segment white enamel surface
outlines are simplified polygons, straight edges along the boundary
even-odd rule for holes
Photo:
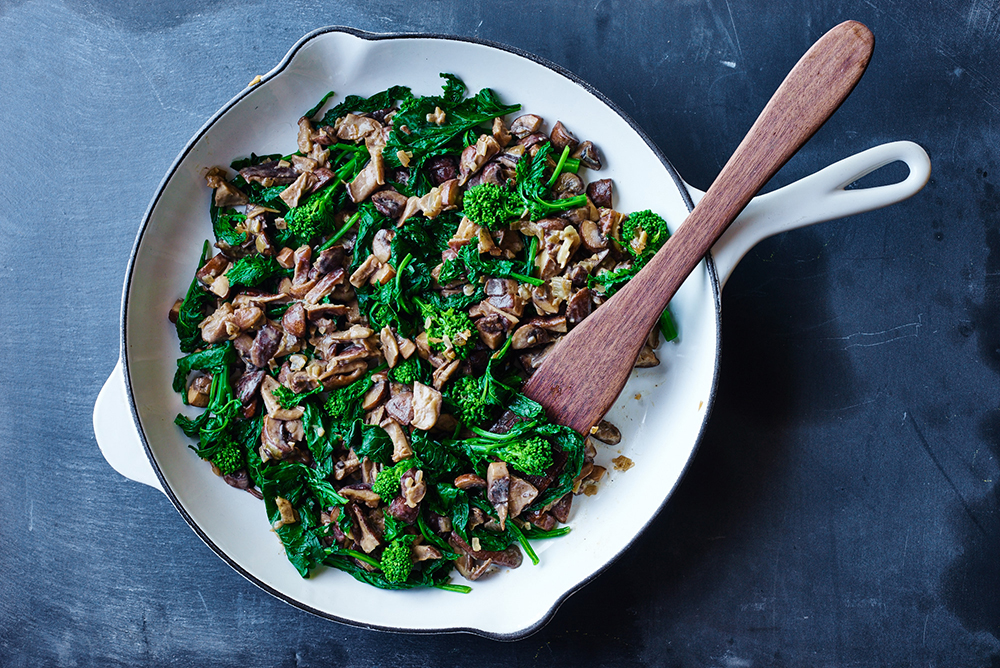
[[[780,189],[755,197],[713,247],[712,252],[720,282],[724,285],[735,266],[749,250],[762,240],[778,233],[883,207],[906,199],[918,192],[929,180],[931,169],[930,159],[922,147],[910,141],[898,141],[877,146],[846,158]],[[897,161],[907,164],[909,174],[897,183],[865,188],[847,189],[849,185],[880,168]],[[688,186],[692,199],[697,203],[705,193]]]
[[[158,470],[181,508],[217,549],[253,578],[299,605],[358,624],[414,630],[468,629],[508,637],[526,632],[549,615],[557,602],[617,556],[653,517],[669,495],[693,453],[706,416],[714,380],[717,345],[717,312],[709,272],[702,262],[671,303],[680,327],[681,341],[660,346],[660,366],[637,371],[608,417],[624,434],[620,446],[601,446],[597,462],[610,469],[595,497],[576,497],[568,537],[535,543],[542,564],[506,571],[474,584],[468,596],[439,591],[381,592],[335,570],[322,571],[303,581],[287,561],[280,543],[270,532],[261,501],[225,485],[187,448],[188,441],[172,422],[177,411],[193,414],[169,388],[179,352],[175,333],[165,317],[172,303],[186,291],[205,239],[211,236],[204,171],[250,153],[285,153],[295,146],[296,120],[330,89],[338,92],[334,104],[346,94],[368,95],[396,84],[408,85],[418,94],[436,94],[441,88],[440,71],[457,73],[473,92],[488,85],[506,102],[518,102],[550,123],[561,120],[580,138],[593,140],[603,152],[605,168],[587,178],[613,178],[618,210],[654,209],[675,229],[688,214],[680,192],[656,154],[627,122],[582,86],[530,60],[479,44],[426,38],[367,41],[344,33],[330,32],[308,39],[285,68],[240,100],[195,141],[166,182],[148,217],[127,281],[125,336],[129,379],[140,424]],[[147,473],[134,464],[137,440],[129,430],[109,427],[123,418],[124,392],[110,388],[121,380],[112,375],[95,408],[95,430],[108,459],[122,474],[150,484]],[[636,462],[628,472],[615,472],[609,461],[621,453]]]

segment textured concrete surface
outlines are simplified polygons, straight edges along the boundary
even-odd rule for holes
[[[993,0],[947,2],[687,0],[680,2],[459,2],[142,1],[8,0],[0,4],[0,278],[0,318],[5,336],[0,351],[0,600],[0,666],[204,665],[305,666],[593,665],[610,666],[980,666],[1000,664],[1000,519],[997,514],[1000,438],[1000,191],[1000,99],[996,59],[1000,38],[1000,4]],[[318,619],[274,599],[236,574],[199,541],[163,495],[119,477],[101,458],[89,422],[94,398],[117,358],[119,293],[132,241],[148,201],[175,154],[208,117],[255,76],[270,69],[303,33],[337,23],[373,31],[422,31],[488,38],[529,50],[566,67],[591,82],[645,127],[688,181],[705,189],[790,66],[824,30],[849,17],[867,23],[877,36],[876,53],[866,77],[839,113],[775,179],[779,185],[881,141],[912,139],[928,149],[935,167],[931,182],[919,196],[891,208],[786,234],[760,244],[740,265],[724,291],[722,381],[707,434],[689,472],[659,518],[620,562],[569,600],[542,631],[519,643],[501,644],[470,636],[414,637],[364,631]]]

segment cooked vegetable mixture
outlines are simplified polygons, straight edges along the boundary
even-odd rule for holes
[[[592,493],[603,475],[593,443],[567,428],[548,422],[540,405],[519,393],[522,384],[558,340],[639,271],[669,236],[663,219],[648,210],[626,216],[613,209],[613,186],[607,178],[585,184],[582,174],[602,167],[593,142],[579,140],[559,121],[545,134],[543,118],[529,114],[505,121],[521,107],[503,104],[489,88],[469,98],[462,80],[445,73],[442,95],[419,97],[399,86],[366,98],[352,96],[321,114],[333,92],[300,119],[296,151],[288,155],[252,155],[206,173],[214,195],[210,213],[217,253],[206,244],[187,295],[170,310],[183,353],[172,385],[187,404],[206,409],[194,418],[178,415],[175,423],[198,444],[191,446],[228,483],[262,498],[271,524],[303,578],[320,565],[335,567],[377,587],[395,589],[428,586],[467,592],[469,587],[450,583],[453,568],[470,581],[500,566],[519,567],[524,553],[537,564],[531,541],[565,535],[574,493]],[[636,366],[658,365],[654,331]],[[618,430],[604,421],[591,435],[604,442],[618,443]],[[667,311],[659,327],[669,340],[677,334]]]

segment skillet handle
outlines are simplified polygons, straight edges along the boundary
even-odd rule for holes
[[[723,287],[740,259],[760,241],[778,233],[813,224],[869,211],[902,201],[917,193],[928,181],[931,169],[929,157],[920,145],[907,141],[898,141],[877,146],[848,157],[780,189],[755,197],[714,245],[711,252]],[[847,186],[875,170],[897,161],[905,163],[909,169],[908,177],[897,183],[873,187],[845,190]],[[691,189],[692,198],[697,202],[704,193]]]
[[[162,492],[163,489],[148,459],[137,432],[129,407],[121,360],[120,359],[99,393],[94,409],[93,422],[96,439],[103,455],[109,464],[120,474],[132,480],[146,484]]]

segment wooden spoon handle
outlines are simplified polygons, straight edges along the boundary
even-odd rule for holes
[[[791,70],[701,201],[659,252],[623,289],[575,328],[549,353],[525,387],[525,394],[543,404],[552,420],[586,433],[613,404],[628,378],[649,331],[687,276],[756,193],[832,115],[858,83],[870,59],[875,38],[865,25],[852,20],[834,27],[815,43]]]

